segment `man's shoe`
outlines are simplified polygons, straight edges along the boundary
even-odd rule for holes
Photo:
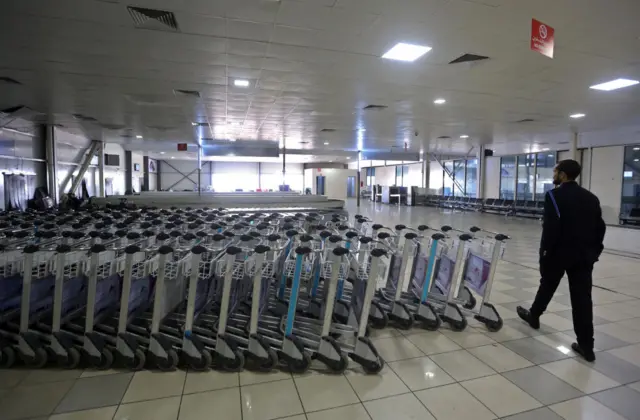
[[[540,327],[540,323],[538,318],[533,318],[529,310],[524,308],[518,305],[517,309],[517,313],[522,320],[528,323],[529,326],[537,331]]]
[[[583,358],[588,362],[594,362],[596,358],[594,353],[593,350],[585,350],[580,347],[578,343],[572,343],[571,347],[573,351],[580,355]]]

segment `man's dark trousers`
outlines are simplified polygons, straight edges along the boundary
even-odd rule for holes
[[[593,308],[592,301],[592,278],[593,264],[588,262],[580,261],[565,263],[556,259],[543,258],[540,264],[541,280],[539,288],[530,310],[531,318],[539,318],[546,310],[562,278],[566,272],[568,277],[572,310],[574,329],[577,338],[577,342],[582,349],[589,350],[594,348]]]

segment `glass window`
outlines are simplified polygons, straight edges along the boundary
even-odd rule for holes
[[[454,194],[453,187],[453,181],[452,177],[453,175],[454,165],[453,161],[445,161],[444,164],[445,172],[444,179],[444,183],[443,196],[450,196]]]
[[[512,200],[515,199],[516,166],[516,157],[514,156],[501,157],[500,189],[500,199],[508,199]]]
[[[400,186],[402,183],[402,166],[395,166],[395,181],[394,186]]]
[[[547,191],[553,189],[553,169],[556,164],[556,152],[543,152],[536,155],[537,162],[535,196],[535,200],[542,202]]]
[[[454,168],[453,175],[454,173],[454,196],[465,196],[465,191],[459,188],[465,189],[465,166],[466,160],[457,160],[453,162]]]
[[[409,187],[410,185],[409,170],[409,166],[405,165],[403,165],[401,170],[402,172],[402,178],[401,182],[403,183],[399,184],[404,187]]]
[[[529,154],[525,155],[520,155],[517,157],[518,169],[516,198],[519,200],[533,200],[534,182],[534,164],[535,154]]]
[[[470,159],[466,161],[466,170],[465,191],[467,196],[472,197],[477,197],[477,177],[478,159]]]
[[[439,163],[435,162],[431,162],[429,168],[429,183],[428,187],[432,193],[439,195],[443,195],[443,179],[444,173],[442,167]]]
[[[375,168],[371,167],[367,168],[366,169],[366,184],[367,186],[371,186],[375,184]]]
[[[629,216],[632,210],[640,208],[640,146],[627,146],[625,149],[623,173],[622,198],[621,203],[621,215],[625,216]],[[639,210],[635,210],[631,216],[636,217]]]

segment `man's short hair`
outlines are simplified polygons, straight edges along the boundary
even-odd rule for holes
[[[581,171],[581,165],[577,161],[570,159],[566,159],[568,160],[563,160],[559,162],[556,168],[558,172],[564,172],[568,179],[568,180],[573,181],[580,175]]]

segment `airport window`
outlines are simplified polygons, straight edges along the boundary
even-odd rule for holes
[[[534,177],[535,165],[535,154],[517,155],[518,164],[516,200],[533,200],[534,183],[535,179]]]
[[[370,168],[366,168],[366,184],[367,186],[371,186],[375,184],[375,168],[373,167],[368,167]]]
[[[465,190],[466,164],[466,160],[454,160],[453,163],[453,171],[454,181],[453,185],[454,191],[454,196],[460,197],[465,196]]]
[[[465,184],[464,182],[466,196],[471,197],[477,197],[477,177],[478,159],[470,159],[466,161],[466,173]]]
[[[407,165],[403,166],[402,167],[402,174],[401,183],[400,185],[404,187],[409,187],[410,185],[409,170],[409,166],[405,166]]]
[[[543,152],[536,155],[536,173],[535,200],[542,202],[547,191],[553,189],[553,169],[556,164],[556,153],[552,152]]]
[[[453,181],[453,177],[454,161],[445,161],[444,164],[444,172],[445,172],[444,176],[443,195],[446,196],[450,196],[454,194],[453,185],[454,185]]]
[[[640,216],[640,146],[626,146],[624,155],[623,178],[621,205],[621,220],[623,223],[630,222],[636,222]]]
[[[500,199],[507,199],[511,200],[515,199],[516,170],[516,156],[506,156],[501,158],[500,188]]]

